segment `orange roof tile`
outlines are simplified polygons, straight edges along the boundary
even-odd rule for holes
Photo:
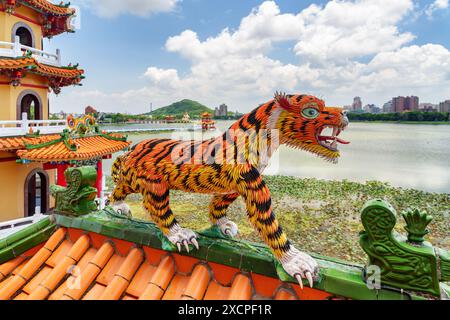
[[[328,293],[305,287],[302,291],[297,284],[284,283],[279,280],[260,275],[245,273],[236,268],[228,267],[210,263],[175,253],[169,253],[148,247],[138,248],[130,242],[125,243],[130,249],[123,256],[111,241],[96,233],[73,233],[71,229],[60,228],[51,237],[43,247],[33,254],[30,250],[21,257],[0,265],[0,270],[4,276],[0,281],[0,299],[59,299],[82,300],[117,299],[131,300],[142,299],[186,299],[195,300],[210,299],[215,300],[238,299],[327,299]],[[228,283],[219,282],[222,267],[226,269],[227,277],[231,276]],[[61,271],[66,268],[70,260],[75,266],[68,277]]]
[[[13,70],[18,69],[29,68],[28,72],[36,73],[40,74],[44,76],[52,77],[69,78],[76,78],[81,76],[84,72],[84,70],[70,67],[55,67],[47,65],[40,63],[33,58],[29,57],[21,57],[17,58],[0,58],[0,69],[8,69]]]
[[[67,271],[74,263],[78,263],[82,257],[83,257],[89,246],[89,239],[87,235],[83,235],[76,241],[69,251],[60,262],[46,273],[38,280],[36,280],[37,284],[35,290],[29,289],[30,292],[24,289],[29,295],[28,299],[35,300],[41,300],[46,298],[52,291],[56,289],[58,284],[67,275]],[[32,280],[35,281],[37,277]]]
[[[53,234],[42,248],[32,257],[28,260],[18,273],[9,278],[7,278],[11,280],[0,290],[0,300],[10,299],[17,291],[25,285],[32,279],[34,274],[38,271],[48,258],[50,257],[61,241],[65,236],[66,228],[60,228]]]
[[[114,139],[114,135],[112,139],[105,135],[95,135],[73,139],[73,143],[76,147],[76,150],[70,150],[66,145],[64,141],[53,143],[39,147],[25,149],[17,151],[17,155],[22,159],[36,162],[65,161],[84,160],[101,157],[128,148],[131,142]]]
[[[71,8],[58,5],[52,3],[46,0],[20,0],[20,2],[23,2],[27,4],[32,7],[42,11],[46,13],[57,15],[62,15],[64,16],[73,14],[73,9]]]
[[[0,151],[10,151],[25,148],[26,144],[32,145],[39,144],[55,140],[60,138],[60,135],[41,135],[43,136],[31,137],[24,136],[16,137],[10,137],[0,138]]]
[[[0,268],[0,281],[1,281],[9,274],[15,269],[24,261],[24,257],[19,256],[19,257],[16,258],[10,261],[3,264]]]

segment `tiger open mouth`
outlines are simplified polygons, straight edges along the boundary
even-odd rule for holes
[[[324,147],[332,151],[338,151],[338,143],[343,144],[349,144],[350,142],[344,140],[338,137],[341,132],[345,130],[346,126],[342,127],[335,126],[331,125],[324,125],[317,130],[316,137],[319,144]],[[324,134],[324,133],[328,133],[329,134]],[[328,131],[326,132],[323,131]]]

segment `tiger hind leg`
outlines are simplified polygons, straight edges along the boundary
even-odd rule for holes
[[[132,172],[126,173],[123,171],[124,161],[126,158],[126,154],[117,157],[113,164],[111,168],[111,177],[115,184],[114,189],[109,197],[107,204],[109,204],[115,211],[119,213],[127,216],[132,218],[131,210],[129,206],[125,203],[125,200],[128,195],[136,192],[132,186],[133,178]]]
[[[231,237],[235,237],[238,233],[238,226],[234,222],[229,220],[226,215],[226,212],[229,206],[239,197],[239,193],[230,193],[232,194],[218,195],[213,195],[212,200],[209,207],[209,217],[212,223],[218,226],[222,233],[227,236]]]

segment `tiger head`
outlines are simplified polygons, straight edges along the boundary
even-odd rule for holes
[[[339,134],[346,128],[349,122],[347,117],[341,108],[333,107],[326,107],[324,101],[313,96],[309,95],[288,95],[277,93],[275,95],[275,102],[280,108],[279,116],[276,121],[276,126],[279,131],[280,138],[280,143],[296,148],[300,148],[315,154],[329,161],[336,163],[340,155],[338,148],[338,144],[348,144],[349,142],[339,138]]]

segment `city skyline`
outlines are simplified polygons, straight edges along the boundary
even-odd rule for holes
[[[365,111],[371,113],[376,113],[380,112],[389,113],[395,113],[411,111],[425,111],[446,112],[450,112],[450,99],[446,99],[442,101],[436,103],[428,102],[420,102],[420,97],[412,95],[410,96],[399,96],[393,97],[382,105],[383,106],[378,106],[370,102],[366,104],[364,103],[362,98],[356,95],[353,99],[353,103],[349,105],[349,104],[343,106],[344,109],[350,111]]]

